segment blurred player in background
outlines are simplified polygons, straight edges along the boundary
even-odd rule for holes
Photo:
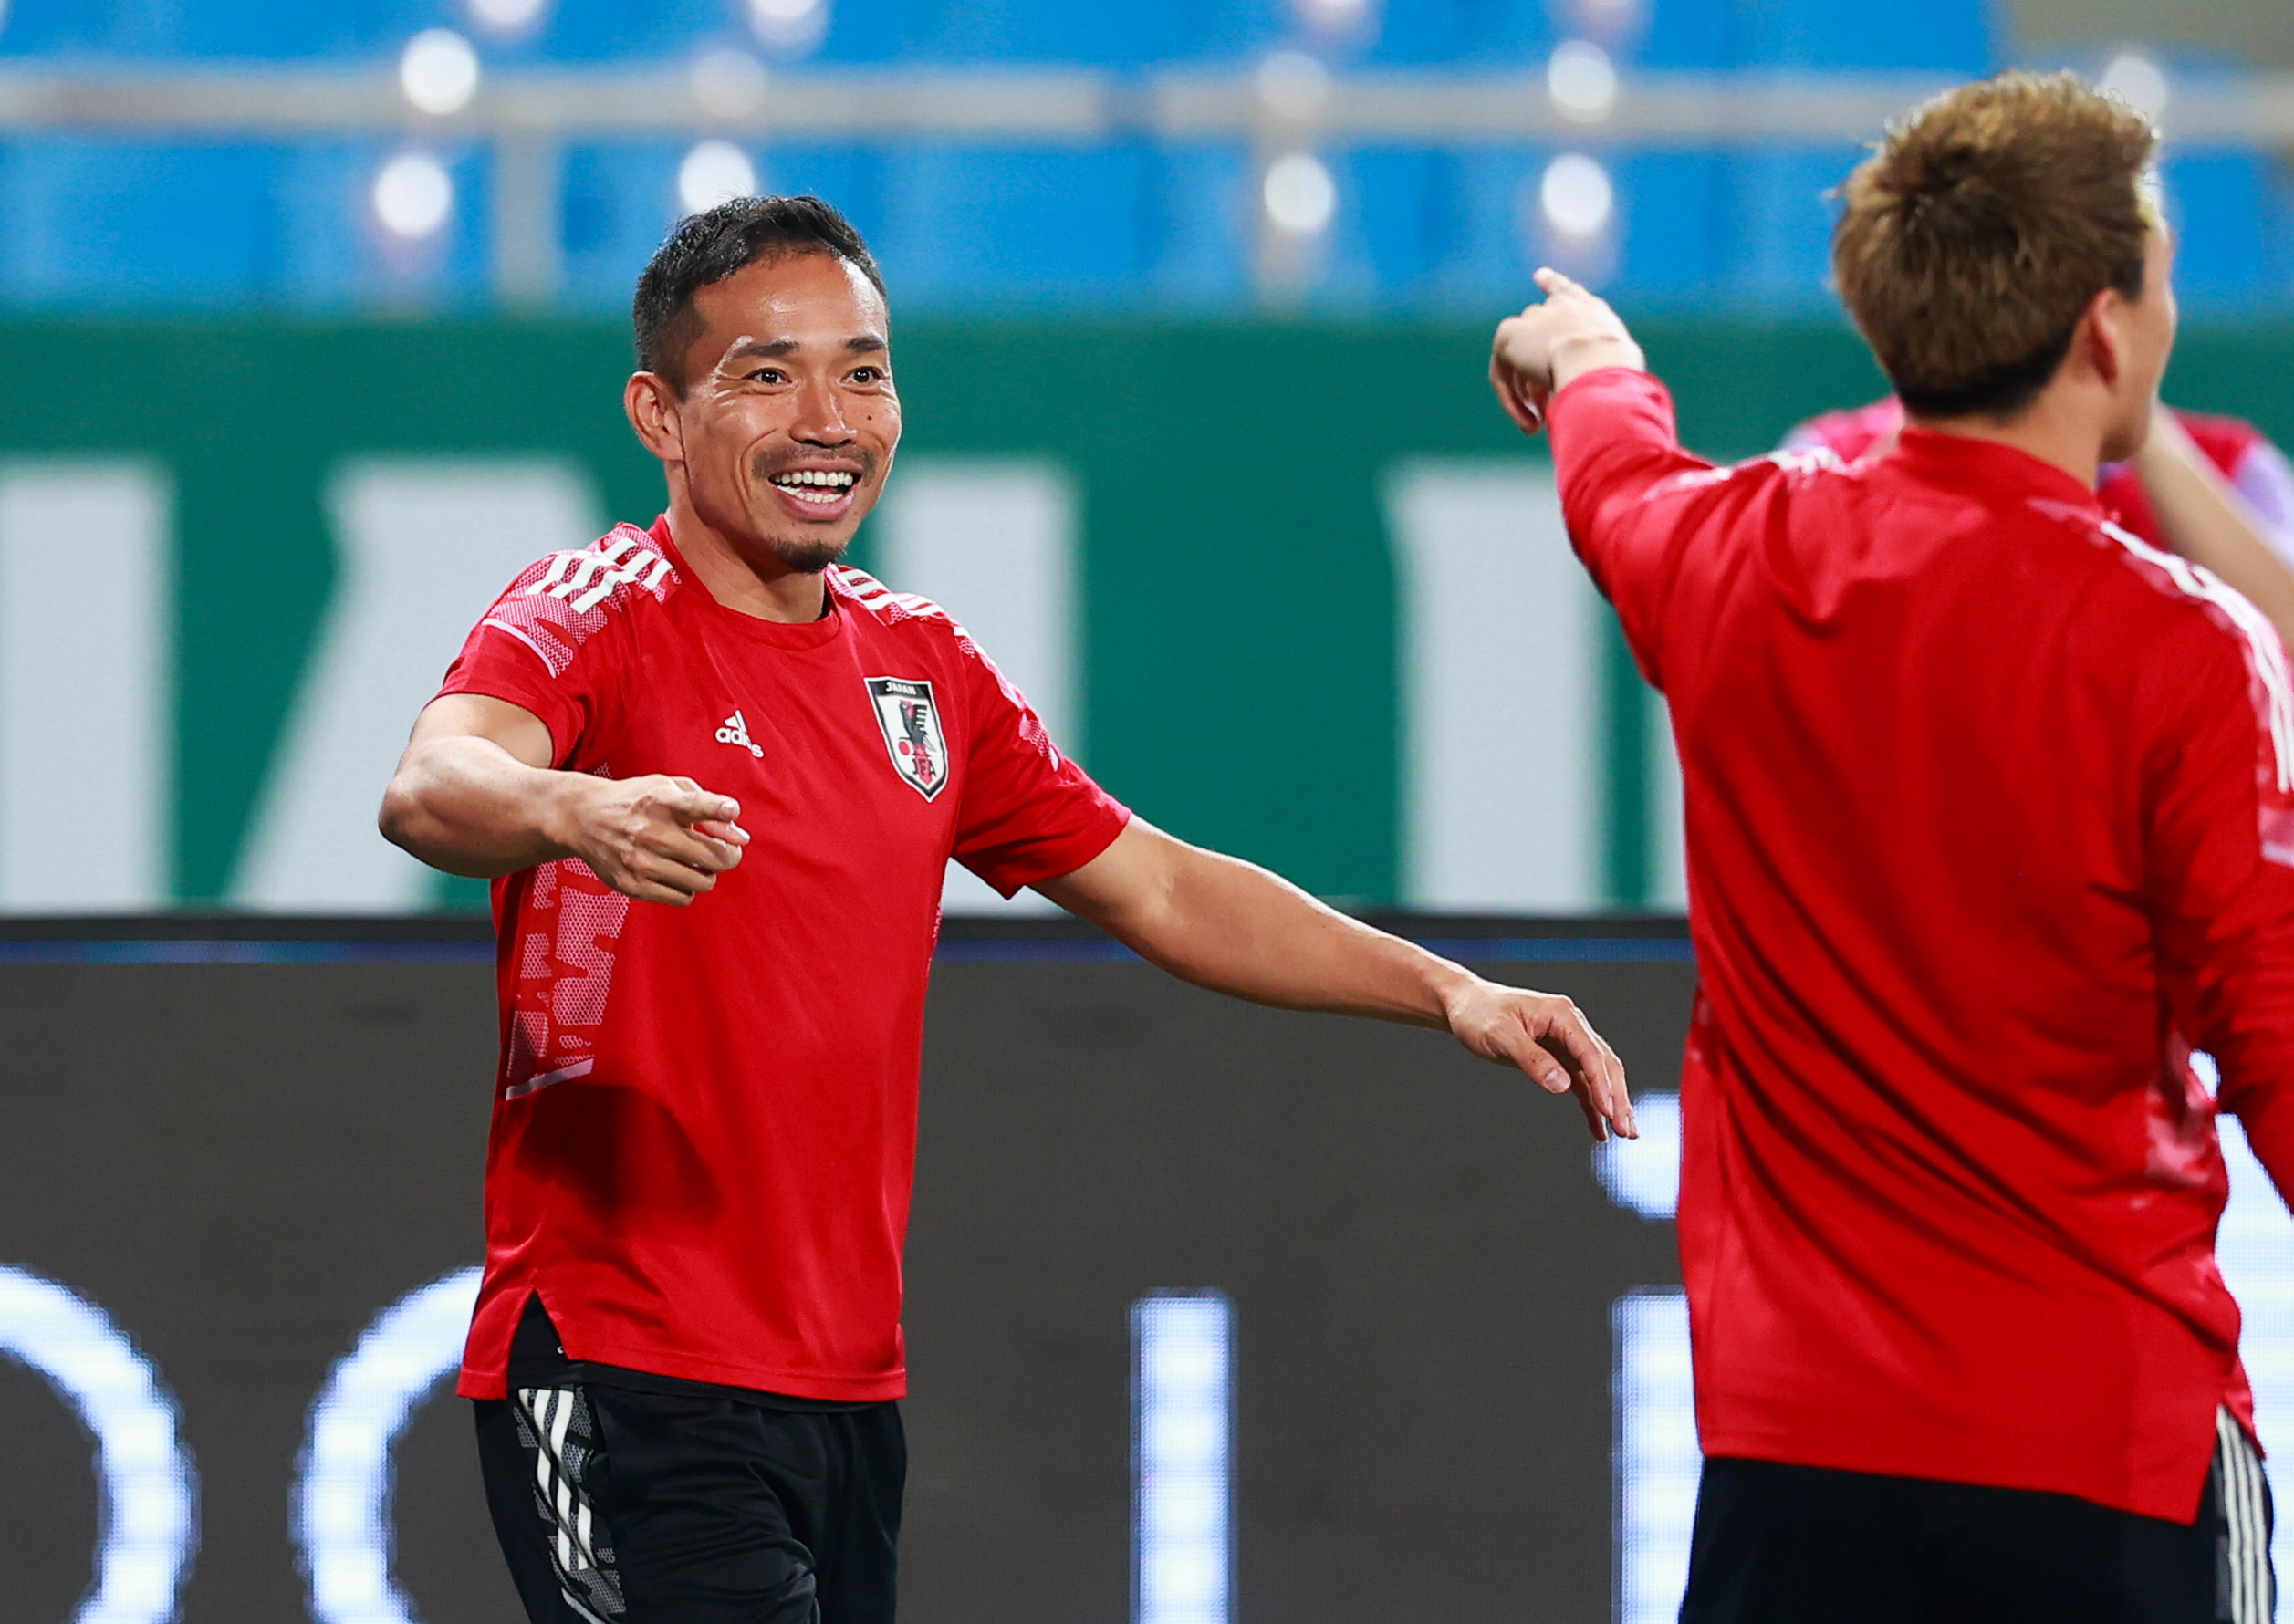
[[[2097,494],[2107,515],[2141,538],[2211,569],[2265,611],[2283,640],[2294,645],[2294,468],[2258,429],[2239,420],[2158,409],[2143,443],[2127,461],[2104,465]],[[1894,446],[1905,421],[1901,402],[1891,395],[1860,409],[1825,414],[1796,427],[1786,439],[1785,450],[1830,450],[1846,462],[1884,454]]]
[[[1680,1226],[1705,1464],[1683,1618],[1696,1624],[2262,1621],[2272,1616],[2269,1518],[2233,1303],[2213,1257],[2227,1180],[2194,1048],[2220,1063],[2220,1096],[2283,1191],[2294,1171],[2294,695],[2280,640],[2245,598],[2110,524],[2094,493],[2101,467],[2143,446],[2176,327],[2169,240],[2148,185],[2156,137],[2143,118],[2068,77],[2004,76],[1921,108],[1851,178],[1833,246],[1837,284],[1910,417],[1892,453],[1859,463],[1788,456],[1717,469],[1679,448],[1669,399],[1615,313],[1563,276],[1539,273],[1548,299],[1499,326],[1492,363],[1501,401],[1527,428],[1548,405],[1569,534],[1670,709],[1683,763],[1693,928],[1702,983],[1684,1070]]]
[[[488,1258],[459,1390],[476,1400],[482,1463],[498,1536],[535,1624],[889,1624],[902,1483],[901,1266],[912,1172],[923,1012],[945,867],[953,856],[1007,895],[1030,885],[1178,976],[1250,1000],[1447,1028],[1475,1053],[1578,1098],[1594,1131],[1632,1131],[1621,1067],[1567,999],[1502,986],[1330,911],[1262,869],[1185,845],[1132,817],[1054,746],[1035,713],[946,612],[837,563],[889,475],[901,428],[882,281],[858,234],[820,201],[739,199],[683,223],[640,278],[627,414],[668,475],[668,512],[530,567],[485,616],[420,720],[382,810],[385,833],[428,863],[495,880],[504,1042],[485,1186]]]

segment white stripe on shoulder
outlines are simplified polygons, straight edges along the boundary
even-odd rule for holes
[[[541,573],[525,588],[520,597],[547,597],[568,603],[577,614],[587,614],[613,598],[620,587],[637,586],[661,599],[665,585],[676,572],[666,557],[653,549],[650,534],[623,523],[586,547],[558,552],[540,561]]]
[[[919,595],[903,593],[894,595],[894,602],[912,615],[921,619],[936,619],[946,621],[961,636],[968,636],[964,630],[942,606]]]
[[[1651,496],[1666,497],[1708,486],[1724,486],[1747,477],[1780,473],[1787,476],[1843,472],[1847,466],[1830,448],[1820,446],[1809,450],[1781,449],[1733,464],[1688,469],[1659,480],[1649,491]]]
[[[2031,506],[2052,516],[2090,526],[2118,546],[2130,559],[2151,569],[2180,593],[2216,610],[2243,640],[2249,667],[2267,695],[2268,721],[2275,757],[2277,789],[2281,793],[2294,792],[2294,675],[2289,675],[2286,648],[2269,620],[2246,597],[2206,568],[2148,543],[2116,524],[2067,504],[2034,498]]]
[[[839,564],[830,567],[830,578],[857,600],[871,607],[881,601],[889,601],[892,595],[883,584],[869,574],[852,566]]]
[[[887,619],[907,618],[941,620],[948,624],[959,637],[969,640],[969,634],[942,606],[918,594],[894,592],[874,578],[850,566],[833,566],[836,579],[858,605]]]

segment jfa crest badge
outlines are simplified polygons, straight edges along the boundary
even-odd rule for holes
[[[929,801],[937,796],[948,779],[949,755],[930,682],[881,677],[865,680],[879,724],[897,773]]]

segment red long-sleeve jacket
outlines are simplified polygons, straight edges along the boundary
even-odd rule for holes
[[[1553,401],[1552,436],[1570,536],[1670,707],[1683,765],[1692,925],[1702,984],[1684,1067],[1681,1248],[1690,1303],[1700,1431],[1707,1453],[2062,1493],[2186,1523],[2198,1506],[2220,1404],[2251,1421],[2233,1303],[2213,1257],[2227,1181],[2192,1049],[2216,1057],[2221,1096],[2284,1191],[2294,1173],[2294,698],[2283,647],[2257,610],[2213,578],[2112,526],[2078,480],[2007,446],[1909,429],[1893,455],[1848,467],[1821,452],[1718,469],[1680,450],[1664,388],[1644,373],[1611,369],[1576,380]]]
[[[2176,411],[2173,413],[2201,452],[2246,500],[2252,517],[2278,555],[2294,561],[2294,471],[2276,446],[2253,425],[2238,419]],[[1785,439],[1788,450],[1830,449],[1844,462],[1856,461],[1901,431],[1905,419],[1900,402],[1891,396],[1857,408],[1826,413],[1796,426]],[[2097,497],[2105,514],[2138,536],[2155,545],[2163,542],[2163,531],[2144,487],[2130,463],[2105,465],[2098,484]]]

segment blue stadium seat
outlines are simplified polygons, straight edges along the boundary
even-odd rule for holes
[[[1924,0],[1918,5],[1842,4],[1842,0],[1739,0],[1731,12],[1729,63],[1737,67],[1924,71],[1976,76],[1994,70],[2000,57],[1992,7],[1978,0]]]
[[[2289,198],[2287,179],[2273,159],[2253,152],[2202,150],[2173,156],[2164,167],[2169,211],[2179,237],[2175,285],[2184,303],[2200,310],[2284,301],[2294,288],[2289,262]]]
[[[370,221],[372,176],[398,144],[377,137],[248,143],[39,138],[0,142],[0,299],[47,304],[333,308],[488,301],[490,154],[483,146],[449,151],[457,203],[447,230],[417,250],[386,243]],[[1098,146],[799,142],[751,148],[762,186],[821,192],[851,213],[877,245],[907,308],[1251,307],[1257,204],[1250,151],[1236,139],[1160,143],[1129,134]],[[1090,5],[1070,0],[829,0],[829,23],[809,58],[826,67],[1088,67],[1128,77],[1166,68],[1248,70],[1276,48],[1317,48],[1337,70],[1534,71],[1575,22],[1577,0],[1385,0],[1354,37],[1314,38],[1290,0],[1196,0]],[[1585,143],[1614,180],[1617,226],[1601,276],[1622,297],[1796,310],[1828,307],[1828,193],[1857,159],[1852,148],[1604,151],[1591,130]],[[1535,188],[1555,151],[1516,142],[1441,146],[1387,141],[1324,150],[1340,197],[1309,307],[1476,308],[1519,297],[1535,260],[1559,250],[1541,238]],[[419,28],[470,25],[459,0],[16,0],[0,21],[0,60],[188,64],[262,61],[387,67]],[[2001,60],[1996,3],[1945,0],[1909,9],[1837,0],[1645,0],[1644,14],[1608,42],[1623,70],[1985,72]],[[2258,151],[2178,151],[2169,165],[2186,293],[2200,307],[2284,306],[2294,295],[2294,203],[2276,165]],[[683,141],[667,137],[577,145],[562,154],[563,302],[572,308],[613,309],[673,217]],[[749,45],[742,0],[552,0],[528,37],[506,43],[473,31],[486,65],[682,63],[714,47]]]

